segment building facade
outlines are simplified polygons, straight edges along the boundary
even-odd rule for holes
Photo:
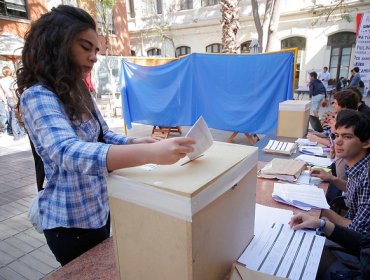
[[[308,73],[312,71],[320,72],[324,66],[328,67],[332,78],[349,77],[351,68],[353,68],[354,49],[356,40],[356,21],[362,13],[370,12],[370,1],[364,0],[344,0],[342,8],[332,9],[340,1],[323,0],[315,2],[323,7],[313,7],[313,0],[281,0],[280,15],[276,35],[273,40],[273,51],[277,51],[287,48],[295,47],[299,49],[297,60],[297,86],[305,86],[308,81]],[[171,57],[183,55],[190,53],[215,53],[222,52],[221,38],[222,34],[220,21],[221,17],[219,0],[127,0],[127,10],[128,28],[130,36],[131,54],[138,56],[154,56]],[[242,53],[247,53],[252,50],[258,37],[253,18],[251,0],[240,0],[239,5],[240,28],[237,35],[238,44]],[[263,19],[265,8],[265,0],[259,0],[259,16]],[[333,10],[329,18],[326,13],[320,15],[324,10]]]
[[[96,10],[94,1],[60,0],[43,0],[39,1],[33,0],[7,0],[5,1],[0,1],[0,44],[4,44],[0,48],[0,70],[5,64],[16,68],[16,62],[20,57],[20,51],[14,56],[1,56],[1,49],[9,49],[8,41],[2,41],[2,37],[13,38],[18,42],[22,42],[24,37],[32,22],[48,11],[53,7],[64,4],[82,7],[90,13],[96,19],[99,30],[99,38],[101,45],[101,55],[98,63],[94,70],[96,77],[96,84],[99,92],[110,91],[107,89],[108,79],[108,70],[104,66],[105,44],[104,32],[101,31],[102,23]],[[127,27],[126,8],[126,2],[123,0],[116,2],[110,14],[109,21],[109,46],[108,50],[109,60],[113,61],[112,72],[118,76],[118,63],[116,58],[124,56],[130,55],[130,44]]]

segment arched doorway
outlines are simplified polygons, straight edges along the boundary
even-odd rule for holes
[[[352,51],[355,45],[356,41],[356,33],[352,32],[339,32],[328,37],[328,41],[327,45],[331,47],[330,59],[329,70],[332,78],[337,80],[341,77],[348,78],[351,65],[351,61]]]
[[[281,41],[281,49],[296,48],[298,48],[298,53],[296,69],[295,83],[294,88],[298,88],[300,73],[301,67],[304,63],[303,58],[304,60],[304,56],[306,45],[306,38],[298,36],[294,36],[296,37],[290,37],[285,39]]]

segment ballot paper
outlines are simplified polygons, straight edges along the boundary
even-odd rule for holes
[[[318,209],[329,209],[329,206],[325,197],[324,190],[313,185],[295,184],[290,184],[274,183],[274,187],[272,195],[272,198],[277,201],[283,203],[296,207],[303,210],[307,211],[313,208]]]
[[[280,154],[290,155],[295,152],[297,147],[297,143],[285,142],[283,142],[275,140],[269,140],[268,144],[263,148],[263,151],[267,153]]]
[[[187,154],[188,158],[191,160],[193,160],[202,155],[208,148],[212,146],[213,142],[213,138],[211,133],[205,121],[201,115],[188,132],[186,136],[186,137],[190,137],[194,139],[196,143],[193,147],[193,152]]]
[[[271,227],[256,235],[241,256],[238,261],[250,269],[271,275],[288,278],[292,280],[313,280],[316,276],[325,241],[325,237],[316,235],[314,231],[299,230],[293,231],[288,224],[276,223]]]

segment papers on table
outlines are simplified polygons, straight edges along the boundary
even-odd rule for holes
[[[322,167],[327,167],[331,165],[332,163],[332,159],[328,158],[317,157],[312,155],[300,155],[294,159],[299,160],[301,160],[306,162],[311,165]]]
[[[195,139],[196,143],[197,144],[193,145],[194,151],[190,153],[187,155],[190,160],[193,160],[202,155],[208,148],[212,146],[213,142],[213,138],[211,133],[205,121],[202,116],[201,116],[192,127],[191,127],[186,136]]]
[[[311,176],[309,171],[308,170],[304,170],[300,175],[295,183],[298,184],[313,185],[318,186],[322,181],[321,179],[317,177],[313,177]]]
[[[302,171],[306,166],[306,163],[303,161],[288,159],[275,158],[259,171],[258,176],[264,178],[271,179],[275,178],[286,181],[293,182],[297,180],[300,175]]]
[[[283,142],[275,140],[269,140],[268,144],[267,144],[263,150],[263,151],[267,153],[282,154],[290,155],[295,152],[297,147],[297,143],[285,142]]]
[[[274,189],[272,194],[272,198],[277,201],[283,203],[293,206],[306,211],[310,210],[311,208],[320,209],[329,209],[329,206],[326,200],[325,195],[323,189],[317,187],[312,185],[284,184],[278,183],[274,183]]]
[[[308,231],[300,230],[296,231],[292,230],[288,224],[276,223],[271,227],[256,235],[241,256],[238,261],[244,264],[250,269],[272,275],[289,278],[293,280],[300,279],[308,280],[309,279],[315,279],[319,263],[325,240],[326,238],[316,235],[314,231]]]
[[[315,146],[319,143],[311,141],[309,139],[303,138],[298,138],[295,142],[300,146]]]
[[[267,206],[256,203],[255,213],[254,234],[257,235],[267,228],[270,228],[274,223],[278,223],[287,224],[290,220],[293,215],[293,211],[277,208]]]
[[[324,154],[323,148],[318,146],[299,146],[299,151],[302,153],[310,155],[319,156],[323,156]]]

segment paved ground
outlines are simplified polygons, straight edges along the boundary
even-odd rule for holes
[[[0,137],[0,280],[35,279],[41,279],[58,268],[59,264],[49,250],[43,235],[36,232],[26,218],[29,205],[36,192],[36,187],[33,161],[28,141],[26,138],[19,141],[13,141],[12,137],[6,136]],[[151,134],[151,127],[143,125],[135,125],[134,128],[128,131],[128,136],[134,137],[147,136]],[[111,129],[119,133],[125,132],[122,127],[123,123],[122,119],[112,119],[108,121]],[[230,136],[230,132],[215,130],[211,130],[215,140],[220,141],[225,141]],[[244,134],[239,134],[234,140],[235,143],[248,145]],[[370,97],[368,97],[365,102],[370,105]],[[185,134],[189,127],[183,127],[183,131]]]

